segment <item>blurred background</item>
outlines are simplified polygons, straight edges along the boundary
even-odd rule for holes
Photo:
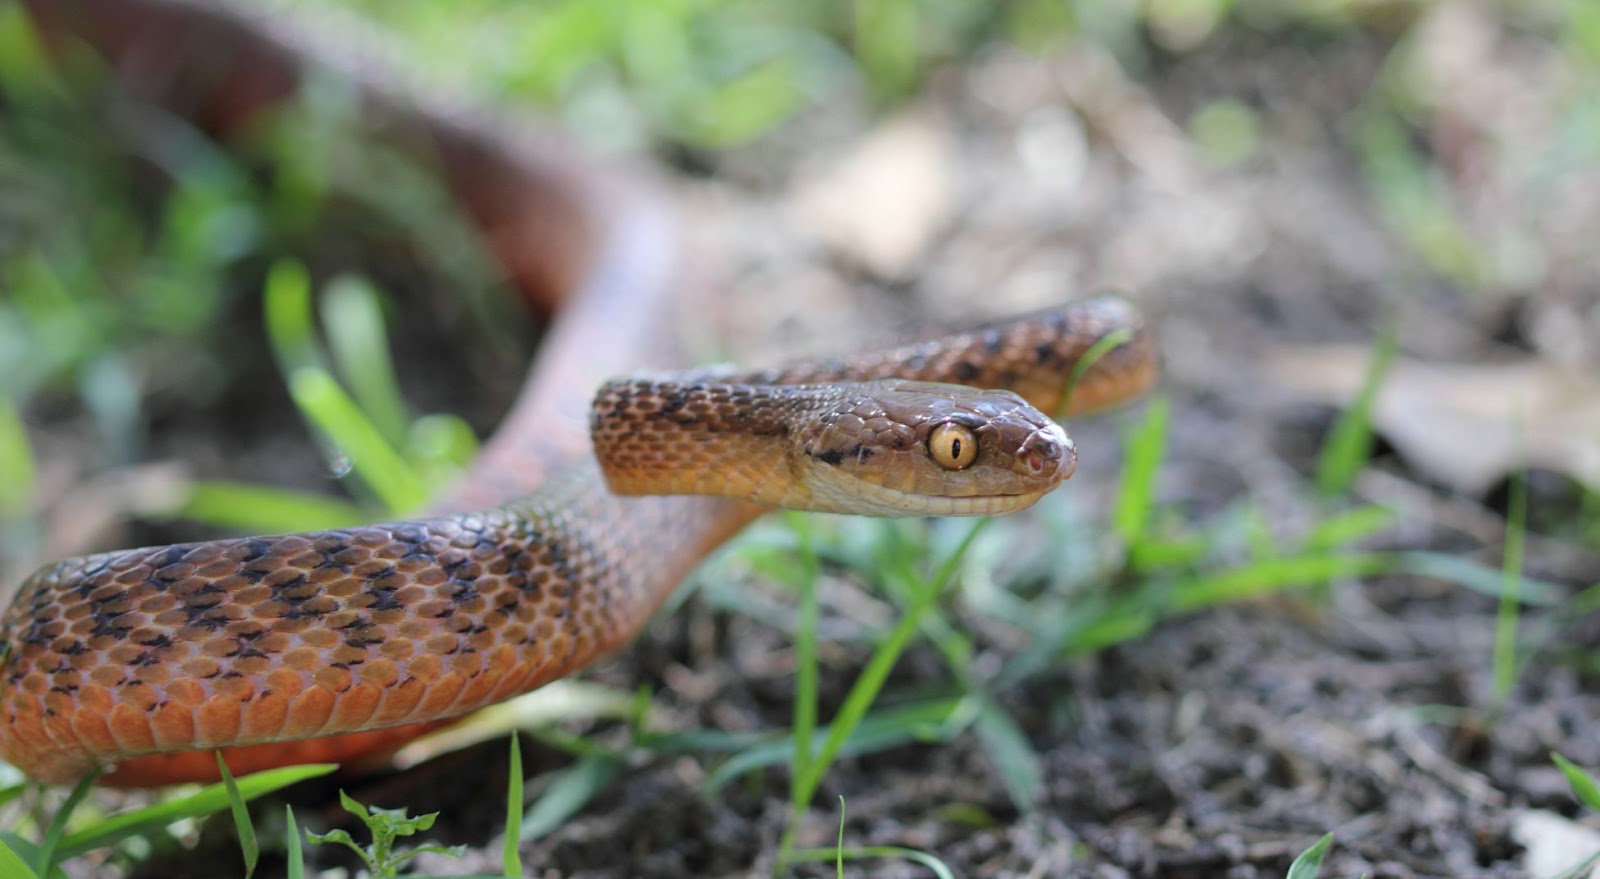
[[[1600,6],[1588,0],[1003,0],[566,0],[282,0],[249,8],[323,54],[370,59],[392,93],[442,96],[505,119],[547,119],[586,154],[661,187],[697,278],[680,332],[702,359],[762,363],[898,339],[1112,288],[1129,294],[1158,325],[1168,378],[1155,404],[1073,429],[1085,458],[1079,478],[1035,520],[998,530],[950,610],[975,655],[994,661],[993,698],[1013,711],[1020,752],[950,729],[940,750],[852,766],[840,785],[871,804],[850,830],[871,842],[924,844],[975,875],[1275,875],[1321,832],[1340,830],[1339,875],[1495,877],[1533,870],[1525,815],[1552,813],[1588,829],[1547,752],[1600,766],[1596,606],[1600,597]],[[323,75],[219,143],[200,125],[118,90],[119,71],[71,37],[44,42],[25,4],[0,0],[0,570],[7,585],[49,558],[124,545],[349,524],[414,511],[464,467],[514,395],[538,336],[509,293],[508,273],[463,217],[431,162],[362,122],[350,82]],[[762,725],[782,670],[718,710],[744,653],[786,643],[730,593],[761,574],[761,553],[795,539],[776,525],[712,573],[681,624],[661,624],[641,657],[672,656],[698,624],[754,634],[711,649],[701,688],[662,683],[679,723]],[[663,796],[751,831],[717,855],[663,862],[714,872],[757,862],[772,845],[761,805],[709,806],[694,783],[657,766],[605,794],[624,806]],[[621,869],[566,828],[541,841],[540,855],[569,869]],[[936,527],[905,538],[837,522],[841,594],[854,595],[848,547],[881,539],[950,543]],[[948,683],[925,655],[900,682],[911,692]],[[928,812],[928,800],[971,805],[959,815]],[[630,686],[653,671],[608,671]]]

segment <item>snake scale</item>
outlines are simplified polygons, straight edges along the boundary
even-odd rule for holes
[[[576,671],[629,642],[692,567],[745,524],[774,505],[883,515],[980,514],[1023,508],[1072,473],[1077,450],[1043,413],[1080,414],[1120,403],[1146,390],[1157,375],[1153,341],[1137,313],[1121,298],[1097,298],[892,350],[744,374],[704,371],[604,382],[666,352],[657,315],[679,281],[661,205],[548,147],[508,152],[456,121],[425,125],[463,202],[507,264],[528,266],[560,310],[523,395],[464,482],[429,518],[342,530],[141,548],[70,559],[47,566],[21,584],[0,624],[0,755],[40,782],[67,783],[100,769],[102,784],[141,786],[215,778],[217,749],[235,774],[296,762],[352,760],[384,753],[442,723]],[[550,234],[553,216],[578,217],[581,238]],[[1114,333],[1123,341],[1082,371],[1083,355]],[[121,34],[108,29],[99,44],[114,57]],[[506,192],[546,198],[508,202]]]

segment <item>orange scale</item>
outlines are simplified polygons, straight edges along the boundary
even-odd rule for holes
[[[147,752],[155,749],[155,740],[151,730],[148,711],[125,703],[114,705],[107,718],[108,729],[118,744],[117,751],[124,753],[136,753]]]
[[[401,638],[421,640],[434,633],[436,629],[431,619],[418,618],[414,616],[400,623],[397,628],[396,633]]]
[[[306,631],[300,637],[302,642],[311,647],[322,649],[327,649],[336,645],[341,641],[338,633],[329,628],[319,628]]]
[[[281,667],[273,669],[267,676],[266,683],[266,690],[289,697],[297,696],[306,686],[303,675],[298,671]]]
[[[343,570],[337,567],[317,567],[303,573],[304,582],[299,586],[285,592],[302,598],[308,590],[347,576]]]
[[[377,659],[363,665],[359,673],[361,679],[364,683],[381,688],[386,688],[394,685],[399,679],[399,672],[394,662],[386,659]]]
[[[218,696],[214,696],[203,703],[195,710],[196,737],[195,745],[199,747],[213,747],[237,741],[240,737],[243,720],[241,706],[235,701]]]
[[[490,697],[499,683],[499,677],[485,674],[476,674],[469,678],[453,710],[458,713],[462,711],[473,710],[487,704],[491,701]]]
[[[159,699],[153,687],[146,685],[140,685],[136,682],[131,681],[118,688],[118,700],[122,705],[142,711],[150,711],[159,703]]]
[[[290,702],[287,718],[280,737],[288,739],[310,738],[317,735],[323,731],[334,709],[337,698],[331,691],[320,687],[313,687],[304,691]]]
[[[363,581],[347,578],[328,583],[324,588],[324,592],[335,597],[346,598],[360,592],[363,586]]]
[[[272,667],[273,663],[270,658],[263,656],[243,656],[235,659],[232,664],[232,670],[247,676],[256,676],[266,674]]]
[[[113,695],[107,688],[93,684],[89,684],[81,687],[77,694],[77,699],[81,709],[90,710],[100,715],[108,714],[115,701]]]
[[[247,586],[230,593],[230,599],[245,605],[252,606],[270,600],[274,594],[272,588],[268,585],[262,583]]]
[[[319,651],[312,647],[298,647],[285,652],[279,659],[279,663],[287,668],[302,671],[309,671],[318,667],[322,664]]]
[[[421,701],[418,713],[424,717],[435,717],[446,716],[454,707],[466,683],[465,679],[453,672],[442,677],[428,688]]]
[[[430,654],[442,656],[447,655],[458,649],[459,641],[457,636],[449,634],[438,634],[428,638],[423,644],[424,651]]]
[[[125,679],[125,673],[120,667],[103,665],[89,671],[89,679],[102,687],[115,687],[123,683]],[[28,688],[28,679],[24,680],[24,688]]]
[[[43,702],[47,712],[59,715],[68,715],[75,711],[78,703],[71,694],[57,690],[50,690],[43,695]]]
[[[403,660],[412,656],[415,651],[414,645],[409,638],[402,637],[389,639],[377,647],[379,655],[392,660]]]
[[[329,652],[329,658],[334,662],[346,665],[358,665],[366,661],[367,655],[367,648],[346,644],[342,644]]]
[[[150,727],[157,747],[161,749],[175,749],[192,747],[195,741],[194,714],[188,709],[173,703],[158,706],[150,715]]]
[[[408,678],[386,689],[383,700],[372,718],[375,725],[388,725],[401,722],[410,717],[423,697],[427,688],[423,683],[415,678]]]
[[[407,673],[427,685],[436,684],[444,674],[442,658],[436,654],[428,653],[411,659],[407,666]]]
[[[222,677],[214,681],[211,686],[213,693],[237,702],[245,702],[256,695],[256,687],[248,678],[240,676],[232,676],[230,677]]]
[[[198,657],[183,661],[180,666],[180,672],[185,676],[192,679],[208,679],[221,673],[221,664],[214,659],[205,657]]]
[[[252,614],[259,620],[271,620],[275,622],[287,612],[289,608],[288,602],[274,599],[257,603],[252,606]]]
[[[237,569],[237,562],[220,555],[196,568],[196,575],[213,581],[226,576]]]
[[[287,559],[287,564],[297,569],[296,573],[315,569],[322,561],[324,556],[318,551],[312,550],[299,553]]]
[[[143,652],[143,648],[136,644],[129,642],[125,642],[115,646],[109,651],[108,658],[113,662],[124,665],[131,664],[140,657]]]
[[[207,695],[203,686],[197,682],[189,679],[180,679],[171,682],[165,688],[165,695],[169,702],[191,710],[202,704],[206,699]]]
[[[238,645],[234,640],[220,637],[211,637],[202,643],[200,650],[203,655],[220,659],[230,658],[238,652]]]
[[[450,657],[450,671],[458,672],[458,674],[477,674],[483,670],[483,653],[472,653],[462,652]]]
[[[243,704],[241,738],[255,740],[272,739],[281,737],[288,722],[291,703],[291,697],[277,693],[265,693]],[[220,696],[224,702],[237,702]]]
[[[178,599],[169,593],[161,593],[143,599],[139,605],[139,610],[146,614],[157,615],[163,614],[177,607]]]
[[[313,672],[312,679],[315,684],[331,694],[336,693],[343,693],[351,687],[352,681],[352,676],[348,669],[329,666],[323,666]]]
[[[428,625],[435,627],[439,624],[438,620],[453,610],[453,603],[449,597],[425,600],[415,605],[414,612],[420,620],[426,621]]]
[[[164,684],[170,679],[170,666],[160,663],[138,665],[134,671],[136,678],[148,684]]]
[[[360,682],[351,687],[336,700],[329,724],[335,731],[347,731],[358,730],[367,724],[378,707],[382,693],[380,689],[364,682]]]
[[[313,623],[312,619],[305,617],[284,618],[281,613],[272,622],[272,632],[293,635],[302,633],[311,627]]]
[[[106,713],[83,706],[72,713],[72,733],[85,750],[95,754],[117,754],[117,738],[110,734],[110,726],[106,721]]]

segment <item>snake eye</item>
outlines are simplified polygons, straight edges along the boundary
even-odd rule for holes
[[[971,430],[958,424],[944,423],[935,428],[929,436],[927,443],[929,453],[938,464],[948,470],[960,470],[969,466],[975,461],[978,451],[977,438]]]

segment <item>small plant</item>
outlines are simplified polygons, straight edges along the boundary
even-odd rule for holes
[[[336,829],[324,834],[307,833],[308,840],[315,844],[341,844],[352,850],[362,860],[373,879],[388,879],[397,875],[400,868],[409,860],[424,853],[435,853],[458,857],[465,852],[466,847],[425,844],[412,849],[395,848],[396,840],[431,829],[439,813],[431,813],[413,818],[408,817],[404,809],[392,810],[365,806],[341,791],[339,800],[345,809],[358,817],[366,827],[373,840],[367,846],[358,845],[346,831]]]
[[[1304,851],[1292,862],[1286,875],[1286,879],[1316,879],[1328,851],[1333,841],[1333,833],[1327,833],[1309,848]]]

